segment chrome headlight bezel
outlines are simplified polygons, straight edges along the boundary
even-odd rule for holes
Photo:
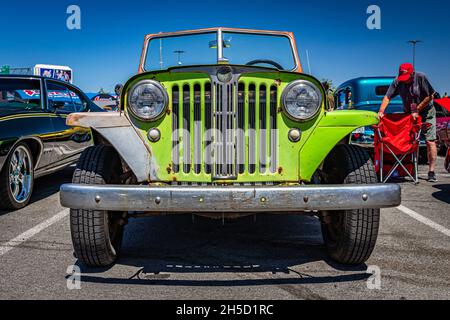
[[[166,112],[168,107],[169,101],[168,94],[166,90],[158,81],[150,80],[141,80],[133,85],[128,92],[127,97],[128,110],[132,113],[133,116],[143,121],[155,121],[161,118]],[[137,88],[144,85],[148,85],[149,84],[155,86],[161,95],[163,99],[163,106],[156,116],[145,116],[139,113],[136,109],[138,109],[131,101],[133,94]]]
[[[313,83],[309,81],[305,80],[295,80],[288,84],[285,88],[282,93],[281,99],[281,103],[282,109],[289,119],[296,121],[303,122],[308,121],[314,118],[318,115],[321,110],[323,99],[323,95],[320,89]],[[303,117],[294,115],[289,111],[289,107],[287,105],[286,99],[289,93],[297,86],[306,86],[313,90],[317,95],[317,102],[315,106],[311,106],[315,109],[310,115]]]

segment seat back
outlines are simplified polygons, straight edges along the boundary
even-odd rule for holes
[[[393,176],[404,177],[413,174],[415,166],[412,156],[402,157],[406,154],[411,154],[417,152],[419,144],[419,135],[422,124],[421,117],[415,120],[413,116],[408,114],[390,114],[382,118],[379,125],[375,126],[375,136],[374,147],[375,159],[374,159],[376,170],[379,174],[381,169],[381,159],[383,159],[383,176],[388,175],[392,168],[396,166],[397,161],[395,156],[399,159],[403,159],[402,163],[408,172],[406,172],[401,166],[395,171]],[[380,156],[383,151],[383,157]]]
[[[381,143],[388,145],[394,154],[401,155],[414,150],[418,143],[418,134],[420,131],[422,125],[422,121],[420,117],[416,120],[410,114],[394,114],[390,115],[387,115],[382,118],[378,126],[376,126],[375,143],[375,148]]]

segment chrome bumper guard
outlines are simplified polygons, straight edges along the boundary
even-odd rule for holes
[[[399,185],[393,184],[359,185],[328,185],[306,186],[272,186],[268,187],[240,186],[179,186],[163,187],[120,185],[98,185],[66,184],[61,187],[60,198],[62,206],[74,209],[154,212],[166,213],[225,212],[277,212],[275,213],[306,211],[329,211],[374,208],[383,208],[399,206],[401,202],[401,190]]]

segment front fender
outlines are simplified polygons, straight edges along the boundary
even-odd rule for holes
[[[300,178],[304,181],[310,181],[313,175],[318,168],[335,146],[341,142],[345,137],[349,135],[355,130],[362,127],[375,125],[379,123],[379,118],[376,113],[367,111],[347,110],[328,112],[321,118],[319,123],[303,146],[300,151]]]
[[[157,166],[152,156],[152,152],[124,114],[115,112],[100,113],[85,112],[87,113],[74,113],[69,115],[66,121],[67,125],[86,128],[90,128],[100,135],[105,140],[111,144],[119,154],[123,160],[130,168],[135,175],[139,182],[143,182],[151,180],[157,180]]]

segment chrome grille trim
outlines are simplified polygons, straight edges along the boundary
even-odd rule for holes
[[[230,83],[221,83],[216,79],[213,78],[214,98],[213,105],[214,121],[214,144],[213,161],[214,165],[213,178],[222,180],[229,179],[236,179],[237,175],[236,138],[235,140],[236,132],[237,106],[236,107],[237,95],[237,80],[233,79]]]
[[[171,86],[172,114],[172,162],[172,172],[187,174],[211,174],[212,180],[236,180],[240,174],[253,174],[257,175],[276,174],[278,170],[278,137],[277,126],[279,87],[266,82],[256,83],[239,79],[240,75],[235,74],[229,83],[221,83],[216,76],[211,75],[211,82],[201,81],[194,84],[176,83]]]

